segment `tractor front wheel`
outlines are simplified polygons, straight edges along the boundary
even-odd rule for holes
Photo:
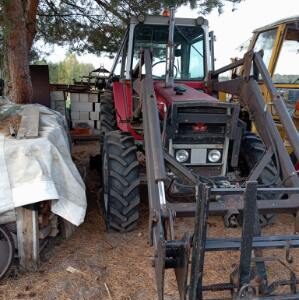
[[[104,143],[102,157],[102,185],[102,200],[107,228],[122,232],[127,232],[135,228],[139,217],[139,205],[140,201],[139,190],[139,164],[137,159],[136,148],[134,140],[129,134],[118,131],[112,131],[104,135]]]

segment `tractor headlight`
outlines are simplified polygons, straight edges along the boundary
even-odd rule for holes
[[[216,163],[220,161],[221,157],[221,152],[219,150],[215,149],[211,150],[208,153],[208,161],[212,163]]]
[[[186,150],[181,149],[183,150],[178,150],[175,155],[176,160],[181,163],[182,163],[186,162],[189,158],[189,152]]]

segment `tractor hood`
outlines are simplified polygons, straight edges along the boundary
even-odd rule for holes
[[[217,99],[203,92],[204,91],[197,90],[185,84],[181,84],[175,83],[174,87],[165,87],[165,83],[163,82],[155,82],[154,86],[156,94],[159,97],[157,98],[161,97],[165,99],[169,104],[173,103],[175,101],[192,101],[197,100],[212,101],[217,101]]]

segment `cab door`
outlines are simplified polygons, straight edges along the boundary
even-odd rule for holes
[[[261,32],[257,36],[253,47],[254,51],[264,50],[264,54],[263,59],[272,78],[274,84],[284,99],[290,114],[293,118],[295,124],[298,130],[299,128],[299,110],[296,118],[296,103],[299,99],[299,28],[297,23],[292,23],[288,24],[282,24],[267,31]],[[271,102],[271,98],[269,92],[263,82],[261,80],[260,85],[263,96],[270,109],[282,137],[289,152],[293,152],[286,137],[286,134],[275,111],[275,109]]]

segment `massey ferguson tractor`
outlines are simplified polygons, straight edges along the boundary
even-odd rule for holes
[[[101,198],[108,228],[122,232],[130,231],[135,227],[140,217],[139,206],[140,202],[139,187],[141,181],[145,182],[148,190],[150,243],[154,250],[154,262],[158,299],[164,300],[164,278],[166,269],[174,269],[181,300],[221,299],[257,299],[274,300],[299,299],[297,291],[298,280],[292,266],[290,250],[299,246],[299,236],[292,234],[265,236],[261,234],[261,227],[271,221],[274,214],[289,213],[295,224],[294,232],[299,231],[299,179],[271,114],[263,99],[258,83],[260,77],[264,81],[277,114],[298,159],[299,157],[299,138],[283,99],[278,95],[262,58],[262,53],[250,51],[240,60],[218,70],[213,70],[213,37],[208,30],[208,22],[202,17],[195,19],[175,18],[173,8],[167,16],[145,16],[133,17],[123,39],[109,78],[110,91],[106,90],[101,96],[101,144],[103,189]],[[205,253],[213,251],[239,251],[240,256],[226,282],[203,284],[204,275]],[[238,237],[209,236],[207,232],[208,215],[222,215],[227,226],[242,226],[242,234]],[[175,219],[188,217],[194,218],[194,230],[179,237],[175,230]],[[289,278],[270,280],[267,264],[273,260],[289,273]],[[221,74],[238,67],[244,68],[242,75],[230,80],[221,80]],[[286,258],[264,256],[263,251],[269,249],[286,249]],[[235,96],[238,100],[218,101],[217,96],[220,91]],[[212,298],[213,293],[221,291],[228,296]],[[248,131],[253,124],[257,130],[258,135]]]

